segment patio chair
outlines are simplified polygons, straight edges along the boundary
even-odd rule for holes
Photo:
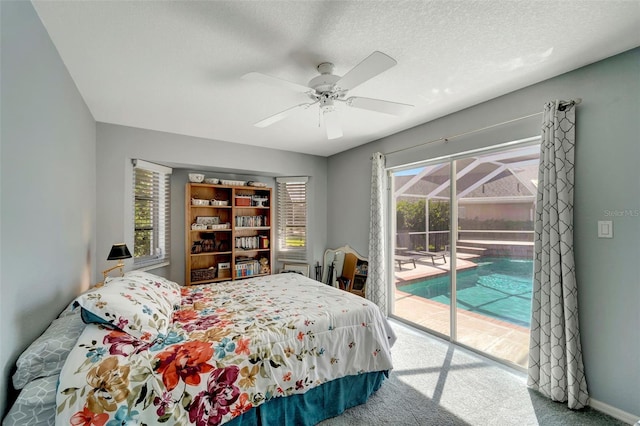
[[[435,266],[435,259],[441,257],[446,265],[447,261],[446,263],[446,258],[445,256],[449,253],[446,251],[431,252],[425,251],[410,251],[412,252],[407,252],[409,253],[417,256],[426,257],[430,257],[433,265]]]
[[[401,271],[402,269],[402,265],[406,263],[412,263],[415,270],[416,266],[415,261],[415,257],[406,256],[402,255],[396,255],[395,257],[395,261],[398,262],[398,266]]]

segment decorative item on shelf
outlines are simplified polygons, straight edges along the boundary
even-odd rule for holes
[[[228,251],[229,251],[229,244],[227,240],[220,240],[218,244],[217,250],[221,252]]]
[[[191,225],[191,229],[194,230],[205,230],[207,229],[207,225],[203,224],[194,223]]]
[[[213,267],[209,267],[211,268],[191,270],[191,280],[194,281],[202,281],[214,279],[216,276],[216,269]]]
[[[228,206],[228,200],[223,200],[211,199],[210,202],[212,206]]]
[[[262,182],[250,181],[248,181],[247,184],[247,186],[249,186],[263,188],[267,187],[267,184]]]
[[[216,246],[216,242],[215,239],[205,239],[203,235],[202,246],[202,251],[205,252],[211,252],[215,251]]]
[[[220,181],[223,185],[232,186],[243,186],[247,183],[245,181],[235,180],[224,180],[224,179]]]
[[[251,206],[252,201],[252,197],[248,195],[236,195],[235,200],[235,205],[238,206]]]
[[[258,207],[268,207],[268,197],[264,196],[254,195],[252,198],[252,205]]]
[[[206,199],[200,199],[192,198],[192,200],[191,201],[193,206],[206,206],[210,205],[210,201]]]
[[[191,253],[194,254],[198,254],[202,252],[202,242],[200,241],[194,241],[191,248]]]
[[[196,219],[196,223],[199,224],[210,225],[219,224],[220,222],[220,218],[216,216],[197,216]]]
[[[132,256],[127,247],[125,243],[119,243],[113,245],[108,255],[107,260],[119,260],[118,264],[110,268],[103,271],[103,277],[106,281],[107,274],[111,271],[119,268],[121,275],[123,275],[124,259],[131,258]]]
[[[204,179],[204,174],[192,173],[191,173],[187,176],[189,177],[189,181],[195,183],[201,183]]]
[[[210,184],[219,184],[219,182],[220,182],[218,178],[205,178],[204,181],[205,183]]]
[[[201,243],[203,252],[212,252],[216,250],[217,246],[215,233],[204,233],[202,234],[201,235],[202,239]]]
[[[218,264],[218,277],[221,278],[231,278],[231,266],[230,262],[221,262],[219,263]]]
[[[266,236],[259,236],[260,239],[259,244],[259,248],[262,249],[268,249],[269,247],[269,238]]]
[[[226,222],[228,223],[216,224],[208,225],[208,229],[216,230],[217,229],[229,229],[230,227],[230,223]]]
[[[259,260],[260,266],[260,274],[269,274],[270,272],[269,260],[265,257],[261,257]]]

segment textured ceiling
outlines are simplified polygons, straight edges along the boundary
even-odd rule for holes
[[[97,121],[233,142],[326,156],[372,141],[599,60],[640,45],[640,1],[593,0],[523,1],[512,0],[458,1],[431,0],[414,1],[33,1],[36,9],[86,103]],[[304,94],[239,78],[249,72],[255,71],[305,85],[317,75],[316,66],[323,61],[335,63],[335,73],[341,76],[377,49],[396,59],[399,64],[352,90],[349,95],[383,99],[416,105],[410,113],[399,117],[343,106],[339,112],[345,136],[328,141],[316,107],[301,111],[264,129],[252,126],[256,121],[309,100]]]

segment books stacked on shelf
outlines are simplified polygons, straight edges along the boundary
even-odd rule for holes
[[[269,226],[268,221],[268,217],[263,215],[258,216],[237,216],[235,220],[235,227],[265,227]]]
[[[260,273],[261,266],[257,259],[250,258],[243,260],[239,260],[242,258],[236,258],[235,271],[236,272],[235,277],[249,277]]]
[[[252,250],[261,248],[260,243],[260,236],[248,236],[244,237],[235,237],[235,248],[245,250]]]

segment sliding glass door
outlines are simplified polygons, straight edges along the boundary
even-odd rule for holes
[[[396,238],[394,251],[395,289],[394,312],[406,320],[445,336],[450,336],[451,326],[451,315],[449,306],[438,301],[432,301],[434,297],[449,293],[450,263],[447,259],[447,252],[450,246],[450,191],[449,184],[451,169],[449,162],[443,162],[394,173],[393,188],[396,217]]]
[[[391,201],[395,217],[394,262],[394,316],[493,357],[523,367],[527,363],[533,264],[533,221],[539,148],[537,144],[465,155],[392,172],[393,192]]]

